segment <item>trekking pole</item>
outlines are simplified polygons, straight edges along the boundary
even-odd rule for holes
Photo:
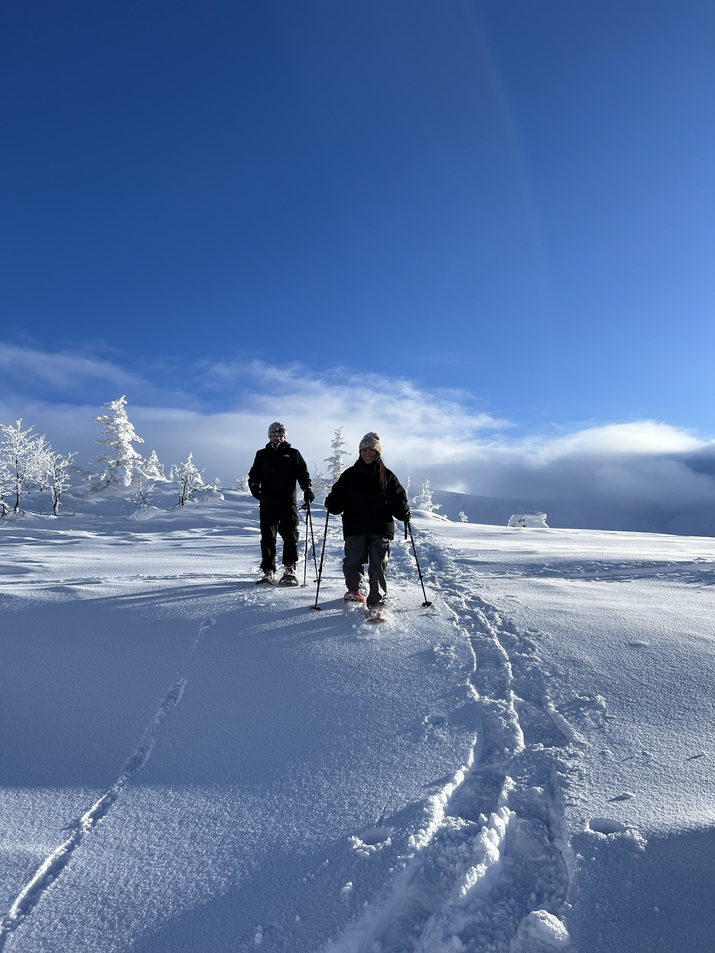
[[[410,521],[408,519],[405,523],[406,531],[409,530],[409,534],[411,541],[419,578],[422,586],[422,589],[425,600],[421,605],[426,608],[431,606],[433,603],[427,600],[423,578],[419,563]]]
[[[310,528],[315,570],[316,576],[316,580],[317,582],[318,574],[317,553],[315,544],[315,540],[313,527],[312,514],[310,517]],[[310,510],[308,506],[308,511],[310,516]]]
[[[319,610],[322,608],[318,604],[318,597],[322,575],[323,561],[325,552],[329,515],[330,515],[326,508],[326,516],[323,542],[321,552],[320,564],[318,574],[315,603],[311,608],[315,610]]]
[[[304,554],[304,578],[303,587],[307,587],[307,566],[308,544],[308,528],[310,524],[312,532],[312,523],[309,504],[306,502],[300,507],[306,511],[305,547]]]

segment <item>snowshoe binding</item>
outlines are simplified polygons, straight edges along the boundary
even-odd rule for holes
[[[273,571],[266,571],[263,576],[256,581],[256,585],[273,585],[275,577]]]

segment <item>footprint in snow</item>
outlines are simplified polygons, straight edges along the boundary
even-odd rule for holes
[[[384,826],[376,826],[365,831],[360,835],[355,835],[350,838],[350,844],[354,851],[360,856],[367,857],[391,843],[392,829]]]

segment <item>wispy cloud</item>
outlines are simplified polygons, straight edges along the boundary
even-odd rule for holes
[[[86,464],[98,451],[99,426],[93,421],[102,403],[126,394],[129,415],[148,452],[154,449],[166,466],[183,460],[190,451],[208,478],[218,477],[228,486],[247,472],[257,448],[265,443],[268,423],[278,418],[287,425],[290,440],[301,449],[312,472],[323,470],[335,430],[342,427],[352,463],[362,434],[375,429],[382,438],[385,461],[403,481],[410,477],[413,488],[428,477],[433,486],[478,495],[522,498],[605,508],[659,508],[665,513],[694,505],[715,506],[715,443],[659,421],[641,420],[574,428],[572,432],[519,434],[513,424],[478,409],[473,395],[460,392],[427,391],[408,379],[334,368],[318,372],[301,363],[275,364],[253,360],[213,363],[202,361],[187,367],[129,371],[121,362],[75,353],[47,353],[11,347],[1,350],[0,423],[11,423],[20,418],[46,436],[58,450],[76,450]]]

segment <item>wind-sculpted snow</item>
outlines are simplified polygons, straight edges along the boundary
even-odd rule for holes
[[[6,953],[437,953],[462,949],[482,953],[706,953],[713,933],[712,792],[713,546],[707,539],[474,526],[417,516],[413,525],[428,607],[408,540],[396,538],[391,550],[387,623],[368,625],[363,608],[343,604],[339,520],[329,520],[319,610],[314,612],[316,552],[294,591],[257,587],[257,507],[249,497],[235,493],[222,502],[145,513],[140,525],[106,504],[87,517],[1,521],[0,809],[4,824],[0,847],[1,949]]]

